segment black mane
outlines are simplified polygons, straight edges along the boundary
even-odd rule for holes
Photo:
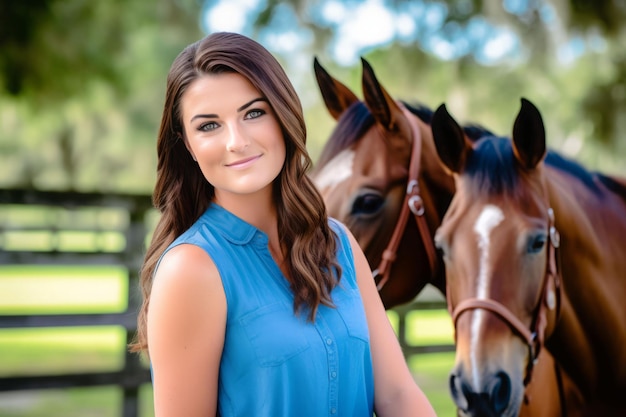
[[[472,184],[476,192],[491,194],[509,194],[515,192],[518,180],[513,151],[510,140],[504,138],[492,136],[485,136],[477,140],[473,151],[467,159],[464,174],[468,176],[472,179]]]
[[[486,136],[477,141],[475,148],[467,162],[465,173],[473,178],[473,185],[476,191],[490,194],[515,193],[518,180],[518,176],[513,150],[512,142],[509,138]],[[587,187],[595,196],[601,196],[603,191],[600,187],[600,183],[613,192],[626,198],[626,187],[621,183],[605,175],[590,171],[577,162],[565,157],[554,150],[548,150],[545,160],[545,164],[566,173],[575,178]]]

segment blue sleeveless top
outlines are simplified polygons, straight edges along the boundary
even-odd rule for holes
[[[330,416],[371,417],[373,413],[373,374],[368,329],[361,297],[357,286],[351,247],[343,228],[336,220],[330,219],[330,225],[338,236],[337,258],[342,270],[341,281],[330,294],[336,307],[320,305],[314,323],[308,322],[306,310],[295,316],[293,308],[293,294],[286,279],[268,251],[268,235],[219,206],[213,203],[193,226],[172,243],[168,249],[183,243],[198,245],[208,253],[216,265],[221,277],[227,301],[227,319],[224,346],[220,366],[218,397],[218,412],[221,417],[250,416],[279,417],[283,416],[314,417]]]

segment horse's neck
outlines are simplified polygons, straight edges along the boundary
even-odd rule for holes
[[[560,172],[548,170],[548,191],[551,205],[554,210],[556,227],[561,236],[561,245],[559,249],[559,271],[563,284],[563,307],[560,321],[548,345],[566,369],[581,386],[582,391],[596,391],[604,380],[622,388],[626,388],[626,358],[622,351],[626,345],[626,287],[624,280],[626,276],[626,263],[623,259],[623,249],[626,245],[626,203],[622,202],[615,196],[600,197],[581,183]]]

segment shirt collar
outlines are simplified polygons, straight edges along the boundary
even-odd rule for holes
[[[228,240],[234,244],[241,245],[247,244],[253,239],[255,235],[260,235],[267,241],[267,237],[264,232],[240,218],[214,202],[212,202],[209,207],[202,216],[201,220],[209,224],[215,230]]]

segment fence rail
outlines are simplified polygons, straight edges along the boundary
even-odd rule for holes
[[[142,261],[145,240],[148,233],[148,217],[152,209],[150,196],[132,195],[41,191],[31,190],[1,189],[0,194],[0,265],[59,265],[120,266],[128,272],[128,294],[125,310],[119,313],[85,314],[56,314],[0,315],[0,329],[90,326],[120,326],[125,330],[127,343],[131,341],[136,329],[136,315],[140,300],[137,290],[139,268]],[[138,355],[127,352],[124,344],[124,360],[122,369],[114,371],[70,373],[52,375],[0,376],[0,391],[7,391],[115,385],[123,390],[122,417],[134,417],[139,415],[138,396],[139,386],[150,382],[150,374]],[[63,248],[63,232],[88,232],[91,248],[85,251],[83,247],[68,250]],[[39,233],[37,240],[47,240],[45,249],[27,247],[33,244],[32,233]],[[112,237],[114,241],[112,245],[105,242]]]
[[[17,265],[66,266],[120,266],[128,272],[128,295],[125,308],[122,312],[43,314],[0,314],[0,329],[69,328],[80,326],[121,326],[125,331],[127,344],[131,340],[136,329],[136,314],[139,306],[138,277],[147,235],[150,230],[150,215],[154,213],[149,196],[5,189],[0,189],[0,266]],[[138,391],[141,385],[151,382],[149,371],[136,354],[129,353],[123,345],[124,362],[121,369],[110,371],[59,374],[53,375],[0,375],[0,392],[26,390],[114,385],[123,390],[122,417],[135,417],[139,415]],[[445,309],[445,301],[436,297],[427,297],[394,309],[398,317],[398,334],[405,356],[437,352],[450,352],[455,349],[451,344],[416,346],[408,344],[406,338],[406,315],[416,309]],[[69,232],[88,233],[86,246],[73,247],[64,243],[64,234]],[[47,243],[39,248],[28,247],[33,244],[32,234],[38,234],[38,239]]]

